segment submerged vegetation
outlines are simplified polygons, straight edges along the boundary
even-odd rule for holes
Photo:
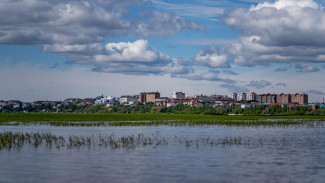
[[[9,150],[13,148],[20,148],[27,144],[27,145],[31,145],[36,148],[42,145],[44,145],[49,148],[55,147],[55,148],[59,149],[63,147],[70,149],[74,147],[89,146],[87,147],[96,146],[103,146],[106,148],[108,147],[112,149],[122,148],[133,149],[139,146],[150,146],[167,145],[168,143],[165,139],[156,134],[156,135],[152,134],[152,136],[144,136],[143,134],[133,135],[125,137],[121,137],[117,138],[114,134],[107,136],[103,137],[99,134],[97,139],[93,136],[84,137],[78,136],[73,135],[66,138],[49,133],[23,133],[15,132],[17,133],[9,132],[0,133],[0,150],[5,149]]]
[[[66,138],[62,136],[58,136],[50,133],[31,133],[15,132],[11,132],[6,132],[0,133],[0,151],[3,150],[19,149],[25,146],[31,146],[36,148],[40,147],[62,149],[60,148],[72,149],[70,148],[91,147],[101,147],[113,149],[129,149],[133,150],[138,147],[149,147],[168,146],[168,141],[163,137],[162,137],[157,133],[150,136],[144,136],[144,134],[140,134],[127,136],[117,137],[114,134],[106,136],[102,136],[99,134],[96,138],[94,135],[85,137],[72,135]],[[263,146],[264,142],[263,138],[256,139],[247,137],[243,138],[241,136],[235,137],[229,137],[219,138],[213,139],[209,137],[206,138],[190,139],[179,138],[175,136],[176,137],[172,138],[173,142],[181,146],[185,146],[186,148],[195,147],[197,148],[202,147],[241,145],[246,145]],[[288,141],[286,141],[285,137],[277,142],[276,143],[284,145]]]
[[[189,126],[212,125],[241,126],[289,126],[308,125],[306,126],[324,125],[325,120],[325,116],[227,116],[205,115],[183,114],[90,114],[56,113],[0,113],[0,125],[40,125],[63,126],[159,126],[163,125],[172,126]]]

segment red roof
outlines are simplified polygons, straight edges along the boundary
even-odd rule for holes
[[[246,93],[241,93],[244,94],[246,95]]]
[[[254,92],[250,93],[253,94],[257,94]]]
[[[237,95],[237,93],[232,93],[235,94]]]
[[[194,98],[173,98],[170,100],[192,100]]]

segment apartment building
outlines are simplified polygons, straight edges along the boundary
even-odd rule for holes
[[[159,98],[160,98],[160,94],[157,90],[157,92],[143,92],[139,94],[139,97],[140,103],[155,103],[156,99]]]

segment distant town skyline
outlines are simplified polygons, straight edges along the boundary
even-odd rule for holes
[[[235,92],[278,93],[308,93],[310,102],[322,102],[325,95],[325,83],[324,79],[325,63],[325,2],[320,0],[201,0],[181,0],[176,2],[169,0],[110,0],[58,1],[20,0],[12,1],[6,0],[0,2],[0,84],[0,100],[16,99],[21,101],[56,100],[74,97],[81,98],[93,97],[101,94],[115,96],[132,95],[144,92],[159,91],[162,96],[170,97],[175,90],[185,92],[187,96],[203,94],[208,95],[214,94],[227,95]]]

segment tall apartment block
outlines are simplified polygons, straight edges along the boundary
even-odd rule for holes
[[[298,94],[300,93],[292,94],[282,94],[284,93],[278,94],[273,94],[267,93],[269,94],[264,94],[258,95],[258,101],[262,103],[270,103],[287,104],[301,104],[308,103],[308,94]]]
[[[250,93],[248,96],[248,100],[258,101],[258,97],[256,93],[254,92]]]
[[[301,94],[295,93],[297,94],[291,94],[291,103],[296,103],[301,104],[308,103],[308,94]]]
[[[272,94],[268,93],[269,94],[264,94],[258,95],[258,101],[261,103],[277,103],[277,96],[276,94]]]
[[[160,98],[160,94],[157,90],[157,92],[143,92],[139,94],[140,103],[147,103],[152,102],[150,103],[155,103],[156,99],[159,98]]]

